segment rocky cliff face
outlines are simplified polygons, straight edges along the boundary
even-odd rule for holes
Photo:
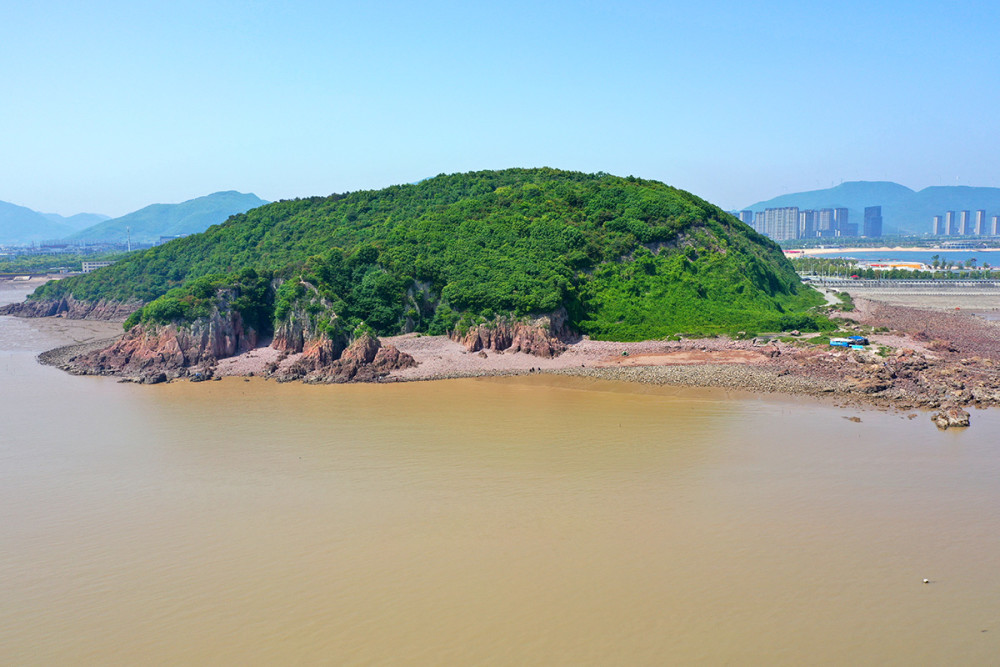
[[[206,379],[212,376],[214,367],[219,360],[244,353],[258,346],[258,333],[252,328],[245,325],[239,311],[231,307],[235,293],[220,292],[211,314],[189,323],[154,324],[147,322],[136,326],[107,348],[74,357],[63,367],[71,372],[83,374],[119,375],[139,381],[152,383],[189,375],[194,379]],[[415,366],[415,359],[391,346],[383,347],[377,338],[364,333],[349,345],[346,336],[331,336],[326,333],[329,327],[320,326],[336,316],[331,309],[320,308],[307,297],[285,312],[272,342],[272,347],[287,354],[302,354],[289,369],[277,373],[278,364],[268,372],[276,373],[279,379],[302,379],[309,382],[375,381],[393,370]]]
[[[340,383],[354,381],[374,381],[394,370],[412,367],[417,364],[411,355],[401,352],[393,346],[382,346],[379,339],[364,333],[334,358],[331,358],[332,348],[328,346],[330,340],[310,342],[301,358],[280,379],[287,380],[300,378],[308,382],[321,382]]]
[[[124,302],[100,300],[95,302],[89,301],[79,301],[70,296],[54,300],[48,299],[31,300],[20,303],[10,304],[0,308],[0,315],[11,315],[21,317],[45,317],[58,316],[70,319],[82,319],[116,321],[123,321],[130,315],[144,305],[141,301],[132,301]]]
[[[186,374],[188,369],[194,367],[208,368],[220,359],[242,353],[257,346],[257,333],[251,328],[245,328],[239,312],[230,310],[221,312],[217,310],[209,317],[199,319],[189,325],[139,325],[134,327],[110,347],[71,359],[69,370],[85,374],[148,376],[163,373],[173,376]]]
[[[471,352],[483,350],[522,352],[546,358],[557,356],[567,349],[567,341],[572,340],[573,336],[567,324],[567,313],[562,309],[554,313],[526,321],[513,320],[509,318],[499,317],[493,321],[471,328],[464,335],[454,331],[450,337],[464,346]]]
[[[276,324],[271,346],[280,351],[292,354],[306,351],[306,347],[319,345],[332,352],[331,361],[338,358],[348,342],[345,337],[341,340],[332,341],[322,325],[328,325],[336,320],[337,316],[331,304],[322,298],[314,286],[301,280],[297,285],[300,293],[291,303]]]

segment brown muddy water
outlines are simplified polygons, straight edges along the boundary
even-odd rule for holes
[[[36,364],[34,355],[68,335],[45,324],[0,317],[0,664],[650,664],[996,664],[1000,649],[1000,420],[996,412],[974,412],[971,430],[938,432],[927,417],[842,409],[811,401],[545,377],[384,385],[316,386],[240,380],[144,386],[73,376]]]

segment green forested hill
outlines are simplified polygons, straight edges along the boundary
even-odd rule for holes
[[[514,169],[439,176],[417,184],[325,197],[277,202],[237,215],[203,233],[137,253],[95,273],[51,283],[36,291],[35,299],[71,295],[78,299],[152,300],[177,287],[147,312],[180,316],[205,293],[208,284],[219,285],[239,271],[244,284],[250,274],[286,285],[271,292],[265,310],[286,309],[301,282],[311,284],[344,322],[363,321],[384,334],[408,330],[443,332],[460,322],[508,314],[519,316],[567,308],[573,328],[596,337],[626,339],[654,338],[685,331],[707,332],[807,326],[801,315],[822,300],[802,284],[776,245],[714,206],[690,194],[655,181],[543,169]]]

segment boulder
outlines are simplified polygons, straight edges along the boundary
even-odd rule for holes
[[[938,428],[942,430],[953,427],[966,427],[970,426],[970,417],[969,413],[962,409],[957,407],[948,407],[930,417]]]

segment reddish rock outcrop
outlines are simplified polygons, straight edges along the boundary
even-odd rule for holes
[[[218,360],[244,352],[256,346],[258,337],[253,329],[245,329],[239,312],[230,310],[222,314],[216,312],[213,316],[197,320],[189,325],[137,325],[108,348],[73,358],[68,365],[68,370],[84,374],[153,376],[164,372],[171,376],[186,374],[186,369],[198,366],[208,368]]]
[[[303,292],[276,324],[271,347],[283,352],[293,354],[305,351],[307,345],[329,337],[324,333],[326,326],[338,319],[332,305],[322,297],[314,286],[304,281],[299,281],[300,288]],[[347,343],[346,339],[341,342],[333,358],[337,358]]]
[[[128,301],[124,302],[103,300],[97,301],[79,301],[70,296],[58,299],[41,299],[9,304],[0,308],[0,315],[11,315],[19,317],[48,317],[57,316],[69,319],[81,319],[115,321],[123,321],[130,315],[144,305],[141,301]]]
[[[309,347],[300,359],[280,378],[286,380],[300,378],[308,382],[323,382],[334,383],[374,381],[388,375],[391,371],[416,366],[416,361],[408,354],[401,352],[393,346],[382,346],[378,339],[367,334],[363,334],[347,347],[336,359],[328,361],[332,348],[327,348],[324,343]]]
[[[344,345],[338,340],[334,341],[323,335],[318,338],[308,341],[303,348],[303,354],[296,363],[298,375],[302,375],[327,368],[340,359],[345,349]]]
[[[564,309],[526,322],[499,317],[492,322],[481,324],[471,328],[464,334],[453,332],[450,337],[464,346],[470,352],[478,352],[482,350],[521,352],[547,358],[557,356],[567,349],[566,341],[572,338],[567,323],[567,317]]]
[[[369,364],[373,363],[381,347],[381,342],[375,337],[365,333],[356,339],[343,353],[340,359],[341,363],[360,365]]]

